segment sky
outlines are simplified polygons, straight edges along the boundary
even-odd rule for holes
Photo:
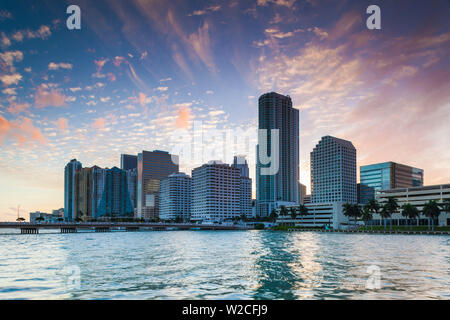
[[[309,154],[322,136],[330,135],[352,141],[357,150],[358,166],[379,162],[394,161],[424,169],[425,184],[450,183],[450,58],[450,3],[446,1],[330,1],[322,0],[174,1],[131,0],[61,1],[46,1],[2,0],[0,11],[0,221],[14,221],[17,217],[17,206],[26,219],[30,211],[48,212],[63,206],[64,165],[74,157],[87,167],[95,165],[106,167],[120,166],[120,154],[158,149],[180,154],[180,170],[190,174],[191,169],[209,160],[220,160],[230,163],[234,154],[247,155],[253,180],[258,111],[256,102],[261,94],[272,91],[291,96],[294,107],[300,109],[300,182],[310,187]],[[81,30],[68,30],[66,8],[73,3],[81,8]],[[381,8],[381,30],[368,30],[366,8],[374,3]],[[201,158],[189,141],[208,150]],[[203,132],[204,140],[198,141],[198,132]]]

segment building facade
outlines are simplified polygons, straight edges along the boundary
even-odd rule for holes
[[[82,169],[82,163],[76,160],[77,159],[73,159],[65,166],[64,175],[64,219],[67,221],[74,221],[76,213],[75,202],[75,196],[76,192],[75,183],[75,176],[76,172]]]
[[[134,213],[130,197],[128,191],[127,176],[125,171],[115,167],[109,169],[105,169],[105,175],[103,193],[98,206],[96,209],[96,218],[110,218],[127,217],[132,218]]]
[[[342,202],[357,203],[357,188],[356,149],[350,141],[345,140],[329,136],[324,136],[316,146],[311,153],[311,203],[327,203]]]
[[[138,154],[138,165],[137,188],[137,218],[150,219],[155,219],[159,218],[159,201],[160,181],[166,178],[173,173],[178,173],[179,168],[178,163],[178,156],[169,154],[168,152],[157,150],[150,152],[145,150]]]
[[[384,162],[386,163],[381,163],[363,166],[360,167],[360,203],[365,204],[370,200],[375,198],[375,192],[381,190],[385,190],[401,188],[419,187],[423,186],[424,178],[424,171],[425,170],[393,162]]]
[[[352,222],[343,213],[343,202],[334,202],[332,203],[309,203],[304,205],[308,211],[307,215],[304,216],[300,216],[297,211],[297,215],[294,220],[290,214],[290,206],[285,206],[288,211],[288,216],[281,216],[280,208],[277,209],[278,216],[277,221],[280,225],[309,227],[328,227],[336,230],[341,229],[346,229]],[[298,205],[293,207],[298,210]]]
[[[175,173],[168,176],[168,177],[161,181],[160,188],[160,207],[159,216],[161,220],[174,220],[189,221],[191,217],[192,193],[192,179],[184,173]]]
[[[239,169],[223,163],[219,161],[211,161],[199,167],[192,170],[192,203],[191,220],[223,221],[229,219],[237,218],[241,215],[240,198],[240,194],[241,182]]]
[[[391,217],[393,225],[403,225],[407,224],[406,218],[401,215],[401,208],[405,203],[409,203],[415,206],[422,212],[424,206],[428,201],[433,200],[440,204],[446,201],[450,201],[450,184],[443,185],[436,185],[419,187],[403,188],[376,191],[376,200],[382,205],[391,197],[396,199],[399,206],[400,207],[397,213],[394,213]],[[444,226],[450,225],[450,213],[442,212],[439,217],[435,222],[435,225]],[[375,225],[383,225],[382,217],[378,214],[374,214],[373,219],[371,223]],[[428,218],[421,214],[419,218],[415,223],[422,225],[428,225]]]
[[[292,107],[292,98],[273,92],[262,94],[259,98],[258,115],[258,127],[260,130],[258,136],[258,144],[256,150],[257,154],[256,175],[257,214],[260,216],[268,216],[275,207],[277,202],[286,202],[299,203],[299,193],[298,189],[299,173],[299,111]],[[278,146],[278,157],[270,163],[264,163],[261,158],[270,155],[274,158],[275,154],[272,156],[272,150],[276,150]],[[278,170],[273,174],[268,174],[264,172],[271,167],[278,166]],[[265,130],[266,134],[261,134],[261,129]],[[272,146],[272,136],[276,145]],[[267,150],[268,155],[260,155]],[[275,139],[278,134],[278,140]]]
[[[120,168],[123,170],[137,169],[137,155],[135,155],[121,154],[121,159],[120,164],[121,162]]]
[[[232,167],[238,168],[240,177],[240,188],[239,193],[240,201],[239,199],[240,207],[240,211],[241,215],[245,215],[246,218],[252,218],[252,181],[249,177],[249,169],[248,164],[244,156],[235,156],[233,162]]]

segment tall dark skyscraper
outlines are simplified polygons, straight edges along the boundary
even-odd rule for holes
[[[258,135],[256,177],[257,199],[257,214],[260,216],[266,216],[281,203],[286,202],[295,203],[299,203],[299,115],[299,111],[292,107],[292,98],[273,92],[262,94],[259,98],[258,121],[258,128],[267,130],[267,135]],[[271,154],[272,146],[272,136],[276,137],[276,133],[271,131],[271,129],[278,129],[278,156],[269,163],[262,161],[261,156],[264,156],[264,151],[267,150],[267,156],[274,158],[276,156]],[[275,165],[276,161],[279,169],[273,173],[267,174],[267,168]]]
[[[121,154],[121,169],[124,170],[128,170],[137,168],[137,155],[135,155]]]
[[[164,151],[155,150],[151,152],[147,151],[143,151],[138,154],[138,165],[137,188],[137,217],[146,219],[157,218],[159,217],[159,201],[160,181],[166,178],[171,174],[179,172],[178,160],[178,156],[172,155]]]
[[[64,219],[67,221],[72,221],[75,219],[76,211],[75,201],[76,187],[75,178],[76,172],[82,169],[82,163],[76,160],[77,159],[73,159],[65,166],[64,177]]]

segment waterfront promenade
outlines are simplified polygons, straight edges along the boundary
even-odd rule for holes
[[[20,229],[22,234],[38,234],[40,229],[60,229],[61,233],[75,233],[81,230],[95,230],[95,232],[108,232],[112,230],[135,231],[145,230],[149,229],[154,230],[171,230],[175,229],[184,230],[246,230],[251,229],[251,227],[240,225],[203,224],[185,223],[171,223],[139,222],[63,222],[47,223],[43,222],[39,223],[19,222],[0,222],[0,229]]]

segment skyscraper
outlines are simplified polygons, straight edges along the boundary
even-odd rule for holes
[[[240,214],[244,215],[248,218],[252,218],[252,182],[249,176],[249,168],[246,160],[244,156],[235,156],[233,162],[232,167],[238,168],[240,175],[240,188],[239,192]]]
[[[100,201],[96,210],[96,218],[100,218],[133,217],[133,207],[129,196],[126,171],[123,170],[116,167],[109,169],[105,169],[104,184],[103,192]]]
[[[75,184],[75,173],[79,170],[81,170],[82,166],[81,162],[77,161],[76,159],[72,159],[65,167],[64,176],[64,217],[66,221],[74,221],[76,212],[75,203],[75,195],[76,191]]]
[[[121,169],[124,170],[134,169],[137,168],[137,155],[135,155],[121,154]]]
[[[419,187],[423,186],[424,171],[421,169],[393,162],[385,162],[360,167],[360,202],[365,203],[375,198],[375,191],[380,190],[387,190],[401,188]]]
[[[125,170],[127,178],[128,191],[129,195],[133,208],[134,215],[136,215],[137,203],[137,179],[138,173],[137,168],[133,168],[135,169],[131,169]]]
[[[262,94],[259,98],[258,121],[258,129],[266,129],[267,135],[265,136],[258,135],[256,177],[257,199],[257,214],[260,216],[268,216],[272,210],[277,207],[277,203],[282,202],[299,203],[299,187],[298,183],[299,179],[299,111],[293,108],[291,98],[274,92]],[[272,134],[275,138],[277,134],[270,129],[277,129],[279,140],[274,142],[278,144],[278,156],[275,162],[278,162],[278,169],[275,174],[266,174],[264,169],[269,167],[275,163],[273,161],[269,164],[261,162],[261,156],[270,156],[261,154],[266,150],[270,154],[272,149]],[[275,155],[269,154],[273,158]]]
[[[75,210],[75,219],[78,218],[84,220],[92,217],[92,168],[83,168],[75,173],[75,202],[74,206]]]
[[[192,194],[193,196],[191,214],[191,220],[202,220],[221,221],[234,218],[240,216],[240,173],[239,169],[223,163],[220,161],[209,161],[208,163],[196,168],[192,170]]]
[[[357,203],[356,160],[356,149],[350,141],[345,140],[329,136],[324,136],[316,146],[311,153],[311,203],[318,203],[343,202]]]
[[[192,192],[192,182],[190,177],[184,173],[175,173],[168,176],[168,177],[161,181],[160,188],[160,220],[175,220],[180,219],[183,221],[189,221],[191,214]]]
[[[166,178],[173,173],[178,173],[179,168],[178,163],[178,156],[169,154],[168,152],[157,150],[150,152],[145,150],[138,154],[138,166],[137,189],[137,217],[147,219],[159,217],[159,199],[160,181]]]

